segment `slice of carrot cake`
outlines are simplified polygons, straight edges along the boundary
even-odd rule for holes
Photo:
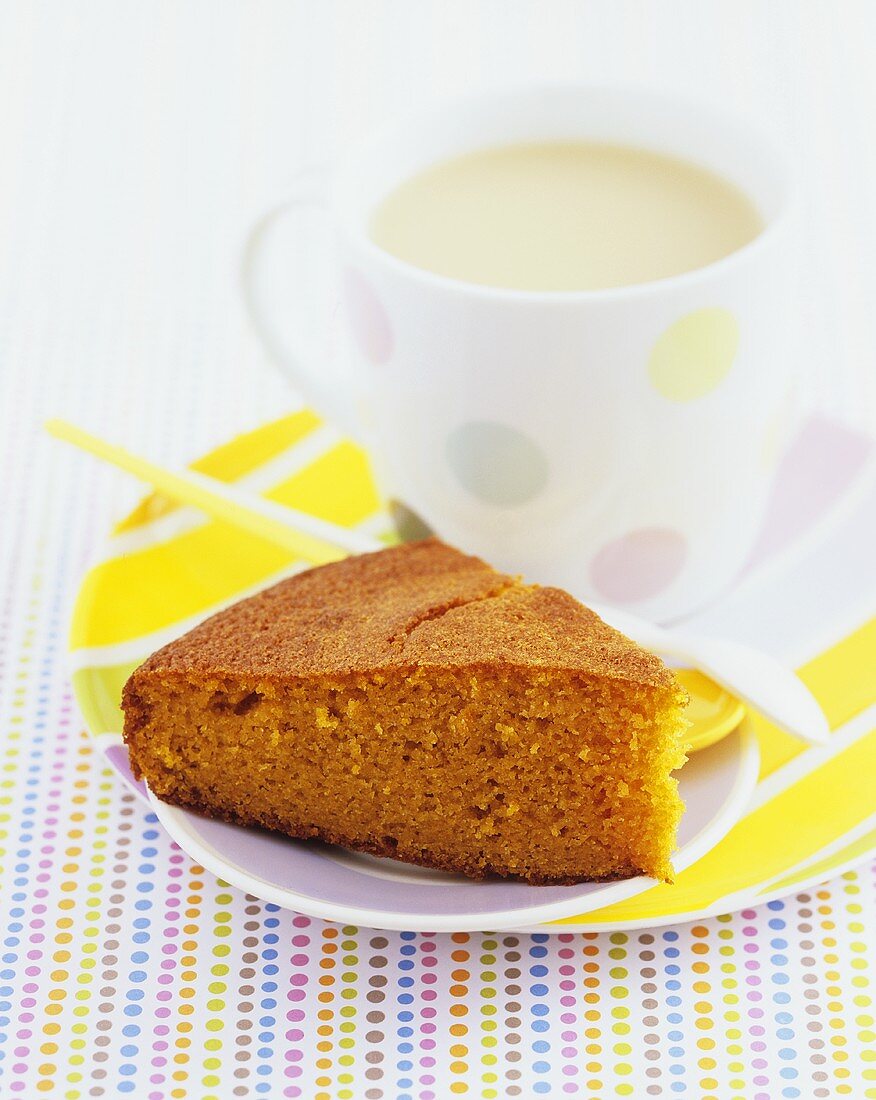
[[[363,555],[301,573],[225,610],[153,655],[133,673],[124,690],[125,730],[133,768],[161,799],[208,815],[469,875],[518,876],[532,883],[567,883],[645,875],[671,881],[670,856],[682,807],[672,771],[681,765],[684,693],[669,669],[560,589],[525,585],[434,539]]]

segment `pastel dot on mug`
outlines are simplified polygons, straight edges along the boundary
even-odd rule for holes
[[[548,481],[549,466],[547,457],[539,445],[519,429],[499,422],[477,421],[467,423],[454,430],[447,439],[445,449],[448,464],[462,486],[481,501],[499,506],[517,506],[531,501],[541,493]]]
[[[388,316],[376,293],[360,272],[349,268],[344,274],[343,291],[347,315],[354,340],[367,360],[376,366],[388,362],[394,347],[394,337]]]
[[[666,329],[657,340],[651,353],[648,365],[648,372],[652,383],[661,395],[672,401],[683,402],[703,397],[715,389],[732,368],[739,342],[739,328],[736,318],[729,310],[718,307],[698,309],[684,316]]]
[[[604,545],[593,558],[590,570],[592,584],[608,599],[618,603],[636,602],[653,597],[668,587],[679,575],[687,557],[687,541],[680,532],[667,528],[651,527],[633,531]]]

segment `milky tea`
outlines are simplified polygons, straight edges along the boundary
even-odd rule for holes
[[[371,239],[383,250],[416,267],[468,283],[530,291],[587,291],[651,282],[701,268],[741,248],[762,232],[763,222],[751,200],[731,182],[692,162],[649,150],[612,144],[573,141],[519,144],[489,148],[439,163],[405,181],[377,206],[370,225]]]

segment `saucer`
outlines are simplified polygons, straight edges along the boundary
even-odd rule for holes
[[[652,926],[740,908],[834,873],[866,855],[874,842],[866,827],[873,806],[860,753],[870,750],[855,722],[829,746],[807,749],[754,714],[750,725],[694,755],[678,776],[688,808],[680,827],[675,886],[642,879],[567,887],[535,887],[509,882],[473,882],[209,821],[153,801],[154,809],[171,834],[190,855],[228,881],[269,900],[329,919],[408,929],[539,928],[559,932]],[[123,778],[134,784],[121,738],[120,692],[124,681],[145,657],[213,612],[304,567],[287,553],[153,494],[116,528],[101,559],[83,579],[71,624],[70,653],[76,697],[97,749]],[[375,493],[366,455],[305,408],[234,439],[192,464],[203,472],[376,537],[389,536],[390,524]],[[787,544],[782,531],[795,528],[795,546],[825,512],[829,500],[813,515],[809,468],[817,453],[819,470],[831,472],[831,498],[851,482],[857,462],[839,468],[844,430],[822,425],[802,450],[791,449],[771,515],[786,514],[795,521],[769,535],[757,556],[777,562]],[[866,631],[814,659],[801,675],[817,687],[821,703],[834,697],[835,722],[848,721],[846,699],[867,698],[865,682],[873,664]],[[833,807],[830,815],[810,813],[813,796]],[[753,795],[759,743],[763,774]]]

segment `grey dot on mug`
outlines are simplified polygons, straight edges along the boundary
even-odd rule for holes
[[[462,486],[481,501],[500,506],[517,506],[531,501],[542,492],[548,482],[549,466],[547,457],[539,445],[519,429],[499,422],[475,421],[461,425],[447,437],[445,452],[449,466]]]

